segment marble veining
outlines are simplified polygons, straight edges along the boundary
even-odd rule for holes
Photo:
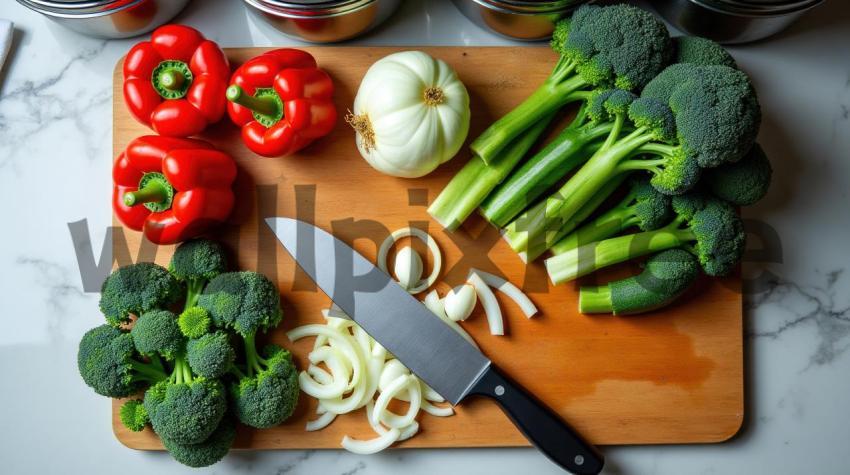
[[[84,473],[161,474],[193,473],[369,475],[455,473],[473,474],[562,473],[534,449],[396,450],[365,458],[337,451],[234,452],[215,467],[193,471],[176,464],[166,454],[132,451],[118,444],[109,427],[109,401],[93,396],[75,374],[76,343],[83,332],[100,322],[97,293],[84,293],[68,223],[86,220],[96,261],[111,221],[110,194],[112,73],[115,63],[134,41],[104,41],[75,36],[8,0],[0,5],[0,18],[12,19],[18,28],[13,51],[0,73],[0,195],[4,216],[0,245],[0,287],[6,290],[0,321],[0,369],[26,389],[0,392],[0,472],[12,474]],[[723,445],[608,447],[606,474],[803,474],[836,475],[850,473],[850,426],[845,415],[850,397],[850,252],[850,213],[846,212],[850,177],[850,67],[845,46],[850,43],[850,4],[828,1],[787,31],[768,41],[730,48],[740,66],[754,77],[766,115],[759,140],[773,159],[775,171],[774,188],[767,198],[744,214],[774,232],[782,244],[772,263],[746,262],[745,275],[768,275],[745,293],[747,419],[742,433]],[[385,26],[355,43],[365,45],[431,44],[504,45],[512,43],[478,29],[459,15],[449,1],[408,0]],[[178,20],[196,26],[225,46],[299,45],[249,21],[240,2],[232,0],[196,0]],[[42,390],[50,381],[60,388],[56,394]]]

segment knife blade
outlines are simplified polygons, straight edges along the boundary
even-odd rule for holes
[[[471,395],[487,396],[497,401],[526,436],[552,460],[568,471],[579,474],[598,474],[605,461],[594,447],[586,442],[558,416],[497,369],[490,360],[442,321],[389,276],[348,245],[322,229],[300,220],[279,217],[266,219],[267,224],[287,251],[307,274],[338,307],[423,381],[454,405]]]

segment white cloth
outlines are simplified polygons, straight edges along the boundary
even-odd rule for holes
[[[13,36],[13,24],[10,20],[0,19],[0,68],[1,70],[3,65],[11,47]]]

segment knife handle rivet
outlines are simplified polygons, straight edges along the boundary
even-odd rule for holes
[[[501,385],[497,385],[494,390],[496,396],[500,396],[504,395],[505,391],[505,388]]]
[[[584,461],[585,461],[583,456],[581,455],[576,455],[574,459],[575,464],[578,466],[579,466],[583,465]]]

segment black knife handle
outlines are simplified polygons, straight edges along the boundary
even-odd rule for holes
[[[601,472],[604,464],[604,457],[590,444],[585,441],[555,413],[516,383],[504,375],[491,364],[471,389],[470,394],[489,397],[498,402],[514,423],[534,445],[553,461],[569,472],[580,475],[595,475]]]

